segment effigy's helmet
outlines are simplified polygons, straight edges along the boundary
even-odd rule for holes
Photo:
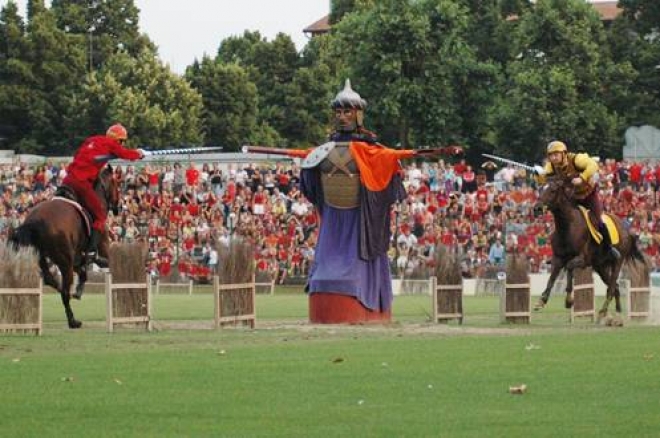
[[[352,109],[356,110],[356,116],[354,122],[351,126],[340,126],[337,122],[337,129],[341,131],[354,131],[359,127],[363,126],[364,112],[367,106],[367,102],[356,92],[352,89],[350,79],[346,79],[344,87],[335,97],[330,106],[335,110],[340,109]]]

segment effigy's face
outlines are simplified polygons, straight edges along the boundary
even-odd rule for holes
[[[335,111],[335,125],[337,130],[343,132],[354,132],[357,128],[357,109],[351,108],[336,108]]]

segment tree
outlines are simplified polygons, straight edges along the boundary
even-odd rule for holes
[[[329,24],[334,25],[340,21],[347,14],[351,12],[356,9],[356,0],[331,0],[330,5]]]
[[[548,141],[558,138],[567,142],[571,149],[612,156],[619,156],[624,126],[621,116],[608,108],[603,93],[614,76],[625,80],[625,67],[619,68],[612,60],[607,49],[605,34],[600,18],[591,5],[580,0],[540,0],[530,11],[520,16],[514,38],[514,48],[519,55],[507,68],[508,84],[498,104],[493,107],[493,125],[496,129],[494,141],[499,151],[516,156],[539,160],[544,156],[544,146]]]
[[[76,145],[91,132],[102,133],[111,124],[119,122],[125,125],[129,131],[129,143],[142,147],[160,149],[166,147],[180,147],[186,145],[199,145],[203,143],[202,120],[203,103],[201,95],[194,90],[186,80],[173,73],[159,62],[154,52],[146,50],[135,58],[126,53],[119,53],[110,58],[103,68],[89,75],[78,93],[72,98],[70,108],[76,108],[65,115],[71,140]]]
[[[201,63],[196,63],[187,69],[185,77],[196,90],[201,94],[204,105],[204,122],[207,145],[223,145],[226,151],[239,151],[241,146],[250,141],[257,125],[257,88],[248,78],[246,71],[240,66],[236,64],[224,64],[205,57]]]
[[[613,51],[613,57],[621,63],[627,62],[634,73],[634,81],[631,87],[621,87],[621,81],[616,81],[611,84],[614,91],[623,90],[610,100],[610,105],[618,110],[625,118],[627,124],[638,125],[647,124],[660,127],[660,114],[657,109],[660,105],[660,41],[658,37],[660,29],[660,5],[656,2],[641,0],[626,0],[620,2],[619,6],[623,8],[623,13],[616,19],[614,24],[609,30],[610,43]]]
[[[27,130],[29,125],[27,108],[30,101],[36,98],[35,94],[29,84],[35,81],[30,65],[23,56],[27,55],[29,45],[24,35],[25,25],[22,18],[18,13],[17,3],[9,2],[0,12],[0,143],[5,147],[13,147],[20,139],[22,131]]]
[[[276,138],[277,143],[270,145],[284,147],[292,144],[292,140],[306,140],[312,135],[308,132],[319,132],[318,126],[313,126],[308,129],[301,129],[300,122],[301,109],[284,103],[305,99],[295,95],[305,86],[301,83],[294,83],[298,70],[302,65],[294,43],[288,35],[280,33],[270,43],[257,32],[245,32],[242,37],[231,37],[223,40],[218,50],[217,61],[225,63],[235,63],[244,68],[250,80],[257,88],[259,102],[257,120],[258,132],[267,133],[268,138],[272,140]],[[306,120],[319,120],[318,114],[314,114],[311,118],[302,117]],[[325,88],[321,87],[323,95]],[[275,131],[278,136],[272,136]]]
[[[479,61],[466,39],[468,11],[453,1],[446,0],[408,1],[383,0],[372,5],[366,4],[351,14],[345,16],[334,28],[329,48],[322,58],[336,72],[338,87],[343,78],[350,77],[357,91],[369,101],[368,122],[386,143],[406,146],[457,143],[465,144],[467,138],[463,129],[466,118],[460,107],[470,97],[482,98],[485,94],[480,95],[472,92],[482,84],[469,80],[472,75],[480,77],[491,74],[491,68]],[[466,115],[477,124],[485,112]],[[478,99],[474,107],[486,108],[488,103]]]
[[[52,0],[51,8],[57,18],[58,26],[70,34],[79,36],[86,46],[88,58],[88,64],[93,69],[98,69],[115,53],[124,52],[136,57],[146,49],[156,51],[155,45],[146,36],[141,34],[139,30],[139,10],[135,5],[133,0]]]
[[[9,37],[5,42],[6,56],[0,68],[3,72],[0,93],[0,114],[8,132],[8,145],[22,152],[35,152],[42,149],[47,153],[57,153],[67,146],[59,115],[67,110],[65,96],[71,87],[76,86],[84,68],[84,55],[75,43],[63,32],[57,28],[53,14],[45,8],[42,0],[33,0],[28,3],[29,23],[25,26],[11,7],[6,12],[6,29]]]

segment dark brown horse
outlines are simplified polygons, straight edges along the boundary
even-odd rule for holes
[[[73,297],[79,300],[82,295],[87,277],[87,262],[85,253],[89,238],[89,228],[81,210],[71,200],[55,197],[35,206],[28,214],[24,222],[11,233],[9,240],[17,246],[32,246],[38,251],[40,268],[45,283],[59,291],[70,328],[79,328],[83,324],[75,319],[70,304],[70,292],[73,282],[74,270],[78,277],[78,283]],[[106,166],[100,174],[95,186],[96,191],[106,211],[117,208],[119,197],[118,185],[113,176],[113,172],[111,166]],[[62,282],[58,281],[51,270],[52,264],[59,269]],[[99,253],[107,257],[107,241],[99,246]]]
[[[573,307],[573,269],[592,267],[598,274],[607,287],[606,299],[599,313],[599,318],[606,316],[610,302],[614,297],[617,315],[621,313],[620,293],[617,281],[622,267],[625,262],[638,260],[645,264],[645,259],[637,245],[637,238],[626,229],[618,217],[610,215],[619,234],[619,242],[614,246],[622,256],[618,259],[611,255],[607,249],[592,238],[585,220],[572,197],[573,189],[570,178],[553,177],[540,189],[539,202],[547,206],[554,217],[555,229],[551,237],[552,255],[550,279],[535,308],[539,310],[544,307],[548,300],[553,286],[562,269],[567,269],[566,308]]]

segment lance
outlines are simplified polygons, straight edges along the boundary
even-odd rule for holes
[[[504,163],[512,165],[515,167],[518,167],[534,173],[538,173],[542,170],[542,166],[532,166],[517,162],[516,161],[497,156],[489,154],[483,153],[482,156]]]
[[[181,154],[202,153],[214,151],[219,151],[223,149],[223,147],[215,146],[213,147],[180,148],[176,149],[158,150],[152,151],[144,150],[146,156],[151,156],[170,155]],[[100,162],[104,162],[120,158],[112,154],[102,155],[95,157],[95,161]]]

